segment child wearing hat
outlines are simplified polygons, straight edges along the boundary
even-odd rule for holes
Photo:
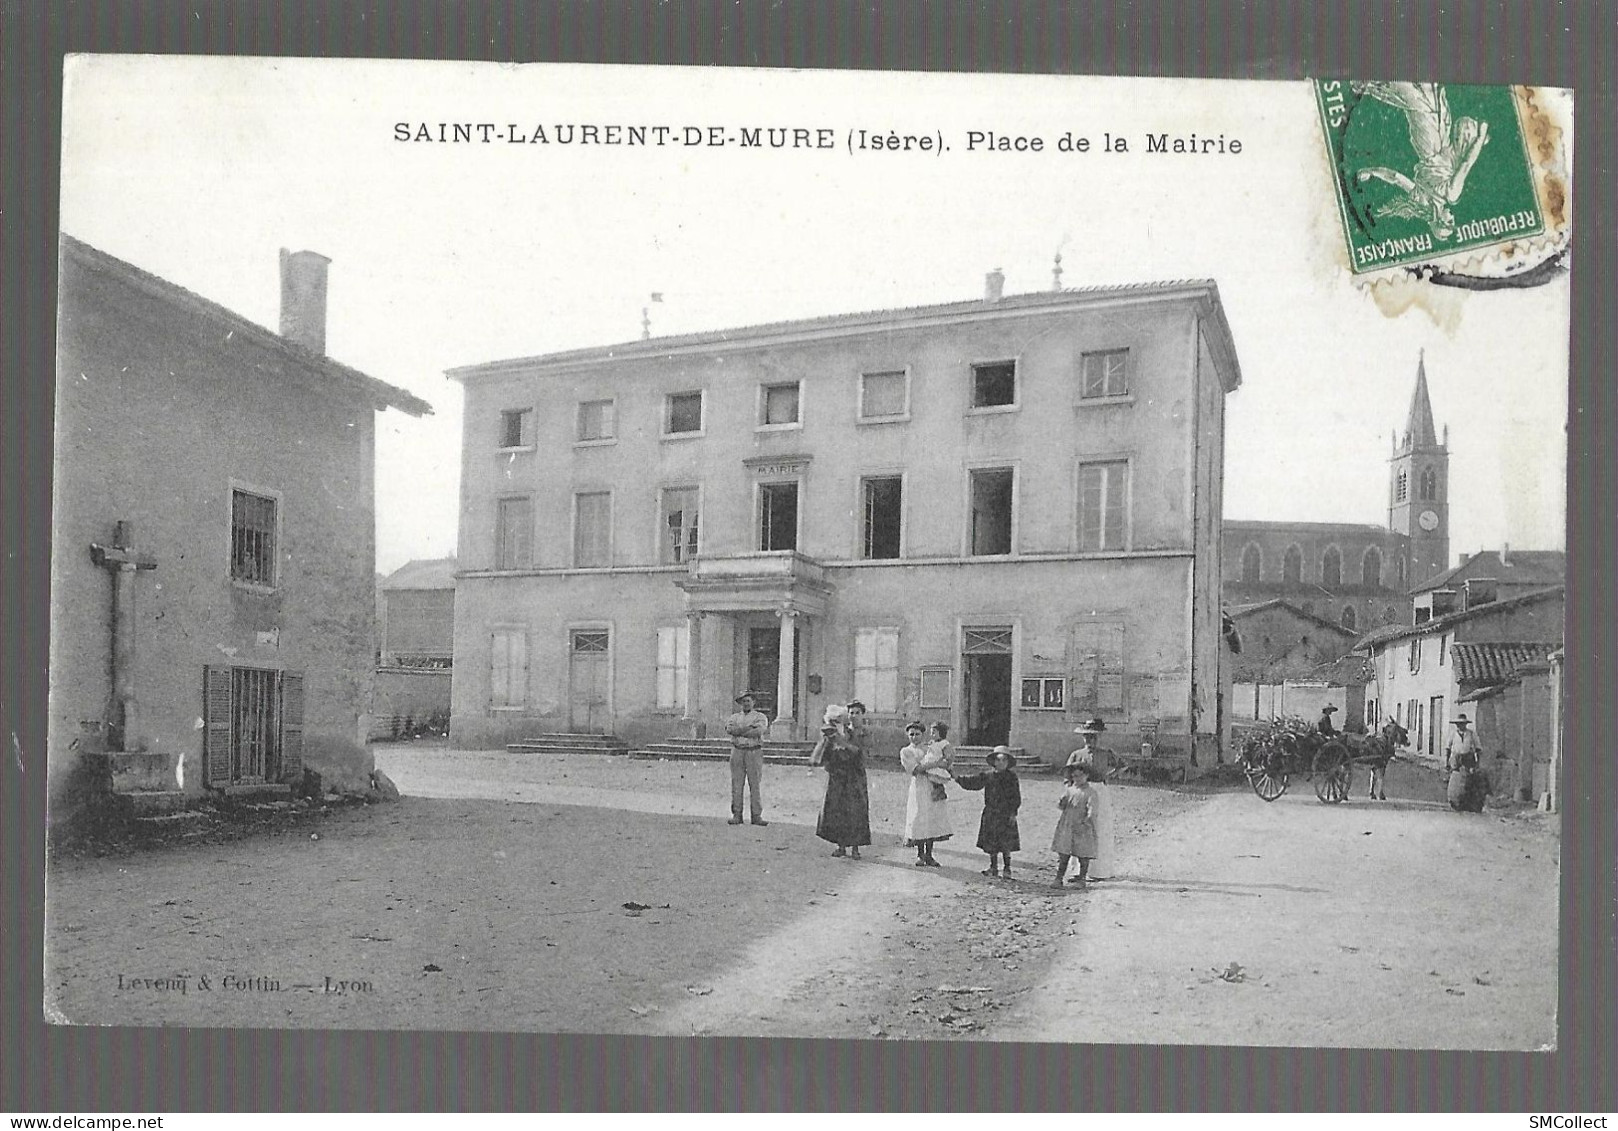
[[[1111,790],[1106,780],[1113,768],[1115,755],[1111,749],[1100,744],[1100,737],[1107,730],[1104,721],[1098,717],[1093,717],[1074,729],[1081,737],[1082,746],[1070,755],[1069,762],[1081,762],[1090,767],[1090,787],[1095,796],[1095,820],[1098,849],[1088,872],[1088,880],[1102,880],[1113,876],[1116,870],[1115,825]]]
[[[1002,875],[999,861],[1004,860],[1003,875],[1011,879],[1011,854],[1020,849],[1019,831],[1016,818],[1021,802],[1019,779],[1014,771],[1015,759],[1008,747],[1002,745],[995,747],[987,759],[991,772],[959,776],[955,780],[963,789],[984,792],[984,804],[976,846],[989,855],[989,867],[981,874],[997,878]]]
[[[1079,871],[1075,881],[1081,889],[1087,886],[1090,865],[1097,852],[1097,839],[1095,821],[1095,793],[1090,784],[1091,767],[1083,762],[1071,762],[1066,768],[1067,788],[1058,802],[1061,813],[1051,847],[1058,856],[1058,865],[1054,885],[1062,887],[1070,860],[1078,859]]]

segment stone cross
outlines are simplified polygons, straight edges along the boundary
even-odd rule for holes
[[[112,676],[113,698],[108,738],[110,750],[125,751],[127,742],[137,734],[134,686],[134,648],[135,644],[134,581],[139,571],[157,569],[156,559],[132,549],[133,535],[132,523],[117,521],[111,546],[91,544],[92,559],[97,566],[108,569],[113,575],[113,625]]]

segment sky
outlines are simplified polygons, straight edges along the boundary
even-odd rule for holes
[[[61,223],[65,232],[267,326],[278,325],[278,249],[315,250],[330,258],[327,349],[332,357],[431,402],[432,417],[380,414],[377,433],[377,569],[455,553],[461,449],[461,387],[443,376],[455,366],[639,339],[645,309],[655,336],[982,296],[985,272],[1002,269],[1007,294],[1050,289],[1058,250],[1067,287],[1205,277],[1219,284],[1244,380],[1227,401],[1227,518],[1385,523],[1390,434],[1404,425],[1419,356],[1424,355],[1435,420],[1450,431],[1451,550],[1564,548],[1569,295],[1566,277],[1541,287],[1476,293],[1422,285],[1368,287],[1350,275],[1311,86],[1306,83],[388,61],[78,56],[67,61]],[[728,145],[579,145],[584,124],[721,130]],[[802,129],[831,148],[740,148],[739,130]],[[1224,140],[1226,153],[1148,154],[1147,134]],[[859,132],[933,138],[931,151],[850,150]],[[491,143],[401,140],[454,123],[488,123]],[[1041,151],[995,151],[990,139],[1042,139]],[[1088,138],[1088,152],[1063,151],[1062,138]]]

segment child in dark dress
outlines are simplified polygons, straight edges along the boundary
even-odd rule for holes
[[[984,791],[984,805],[977,842],[978,847],[989,855],[989,866],[982,874],[987,876],[1011,878],[1011,854],[1020,849],[1017,815],[1020,805],[1020,782],[1014,771],[1015,759],[1007,746],[997,746],[987,760],[993,771],[956,777],[956,781],[963,789]],[[1004,860],[1003,873],[999,861]]]

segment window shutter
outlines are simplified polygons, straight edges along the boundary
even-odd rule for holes
[[[280,776],[281,781],[295,781],[302,777],[304,739],[305,673],[287,671],[280,674],[281,757]]]
[[[231,693],[232,673],[230,667],[206,666],[204,695],[205,743],[204,761],[205,771],[205,786],[222,787],[230,781],[231,737]]]

